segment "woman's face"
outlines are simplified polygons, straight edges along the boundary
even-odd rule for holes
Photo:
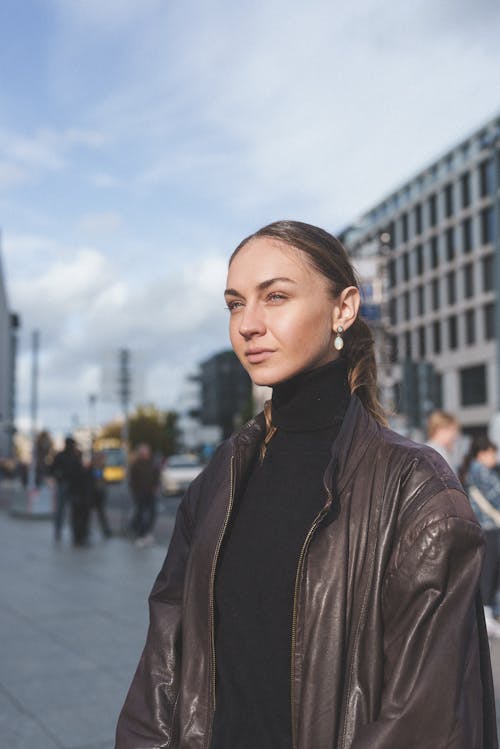
[[[273,385],[288,379],[301,372],[315,368],[334,360],[338,355],[333,344],[338,324],[347,329],[354,319],[358,309],[344,303],[347,289],[336,299],[332,297],[327,280],[308,263],[305,255],[294,248],[270,238],[256,238],[249,241],[236,255],[229,267],[225,296],[230,312],[230,337],[234,351],[256,385]],[[348,287],[355,292],[349,295],[356,297],[358,290]]]

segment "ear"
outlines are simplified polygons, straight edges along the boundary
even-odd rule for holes
[[[333,310],[332,326],[335,333],[340,324],[343,328],[345,332],[354,322],[358,314],[360,305],[360,294],[358,288],[354,286],[344,288],[337,298]]]

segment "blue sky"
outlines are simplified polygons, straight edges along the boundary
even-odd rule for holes
[[[102,368],[114,350],[128,345],[146,373],[146,386],[139,399],[175,407],[184,375],[205,357],[227,345],[227,319],[222,298],[227,258],[240,239],[272,219],[297,218],[337,231],[445,149],[500,110],[500,7],[495,0],[456,0],[403,2],[366,0],[351,5],[317,0],[218,1],[108,0],[5,0],[0,5],[0,220],[4,266],[11,305],[22,317],[19,366],[19,415],[26,424],[29,394],[29,339],[34,326],[41,329],[40,423],[56,431],[67,431],[74,413],[85,423],[88,393],[99,392]],[[117,408],[101,403],[98,416],[108,418]]]

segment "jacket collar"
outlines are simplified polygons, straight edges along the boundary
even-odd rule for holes
[[[338,435],[332,446],[332,457],[325,473],[325,480],[330,487],[334,480],[337,491],[342,492],[359,466],[370,444],[380,433],[381,427],[366,410],[358,397],[353,393]],[[230,443],[233,452],[237,458],[239,478],[246,475],[256,457],[262,441],[265,435],[265,415],[261,412],[230,437]]]

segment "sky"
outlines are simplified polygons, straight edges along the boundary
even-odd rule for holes
[[[121,348],[129,348],[140,385],[134,400],[175,409],[186,377],[203,360],[229,345],[223,292],[228,257],[240,240],[273,219],[301,219],[336,233],[429,162],[500,111],[500,4],[495,0],[412,0],[359,0],[355,3],[287,0],[182,0],[2,0],[0,7],[0,221],[4,273],[10,305],[21,317],[18,365],[18,421],[21,429],[29,423],[31,337],[34,329],[40,330],[39,426],[61,433],[88,422],[89,394],[97,394],[97,421],[107,421],[120,410],[102,388],[103,371],[109,376]]]

